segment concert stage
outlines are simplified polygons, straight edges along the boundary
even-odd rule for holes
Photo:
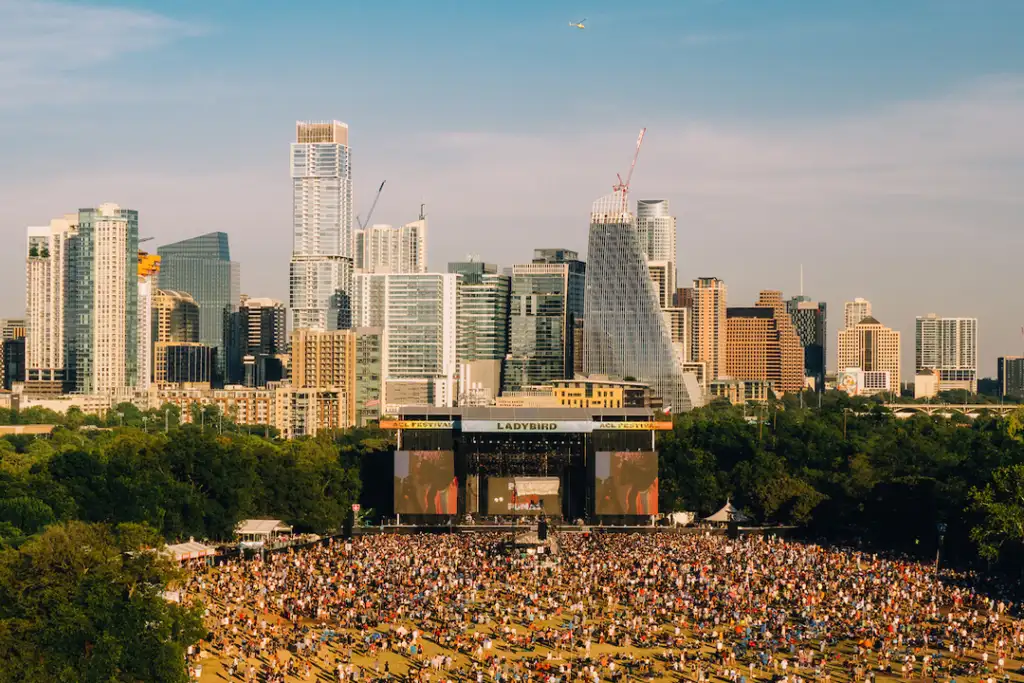
[[[544,516],[554,523],[582,521],[642,525],[658,512],[656,431],[671,429],[671,422],[655,421],[652,410],[640,408],[610,409],[555,408],[538,409],[482,408],[442,408],[410,406],[402,409],[397,420],[382,420],[381,427],[396,430],[398,443],[387,487],[384,463],[377,463],[364,479],[364,489],[382,493],[389,487],[393,495],[390,501],[374,501],[373,508],[392,511],[398,521],[418,525],[467,526],[467,522],[503,521]]]

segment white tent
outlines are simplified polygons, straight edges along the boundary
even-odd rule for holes
[[[254,519],[249,520],[244,520],[237,525],[235,531],[235,535],[241,538],[242,541],[267,541],[281,533],[289,533],[293,528],[280,520]]]
[[[182,562],[216,555],[216,549],[190,539],[189,542],[170,545],[166,546],[165,552],[170,555],[177,562]]]
[[[728,523],[733,522],[737,523],[750,521],[750,518],[741,511],[731,504],[731,500],[727,500],[727,503],[720,510],[704,519],[706,521],[716,523]]]

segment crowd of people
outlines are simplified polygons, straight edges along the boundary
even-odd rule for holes
[[[397,679],[424,682],[562,683],[628,679],[791,683],[845,681],[871,683],[876,677],[998,683],[1022,680],[1017,664],[1024,653],[1024,629],[1013,604],[980,593],[969,575],[946,572],[937,580],[935,566],[759,536],[730,539],[720,535],[671,533],[630,534],[565,532],[558,535],[558,554],[508,552],[504,534],[482,532],[438,535],[369,535],[347,541],[336,539],[251,559],[226,560],[191,575],[183,591],[186,600],[202,600],[210,629],[202,680],[259,681],[371,681]]]

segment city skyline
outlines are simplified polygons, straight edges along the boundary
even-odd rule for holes
[[[389,180],[373,220],[401,225],[426,201],[432,222],[429,272],[470,252],[503,265],[528,262],[533,249],[560,245],[586,254],[586,206],[607,188],[607,175],[623,166],[636,128],[650,126],[634,182],[634,199],[667,198],[678,220],[680,284],[711,273],[728,283],[733,300],[751,302],[762,288],[797,294],[799,265],[804,265],[807,295],[838,308],[858,295],[875,302],[876,316],[911,339],[916,317],[932,311],[979,318],[980,376],[995,377],[995,357],[1021,353],[1020,320],[1007,296],[977,297],[962,282],[982,269],[1013,272],[1014,241],[1024,135],[1015,124],[1024,109],[1024,56],[1010,29],[1024,13],[1019,3],[992,2],[983,14],[960,2],[937,2],[915,10],[879,3],[829,9],[809,2],[779,2],[769,11],[749,4],[701,2],[654,3],[632,12],[605,2],[587,4],[588,31],[565,34],[563,14],[579,12],[532,3],[495,23],[493,9],[441,4],[430,13],[412,6],[403,24],[382,21],[381,10],[324,7],[324,25],[344,25],[354,38],[346,48],[296,48],[291,37],[269,50],[259,36],[284,33],[300,19],[265,7],[242,13],[189,1],[154,14],[146,4],[0,3],[0,37],[9,35],[14,78],[4,79],[0,137],[12,161],[0,174],[0,221],[12,235],[78,208],[111,201],[140,211],[140,232],[164,244],[222,228],[235,239],[234,258],[245,265],[242,291],[287,301],[288,185],[282,170],[295,119],[340,119],[350,125],[355,156],[353,210],[365,213],[381,180]],[[322,66],[296,77],[294,65],[315,49],[342,61],[387,30],[396,48],[368,73],[355,73],[346,88],[313,92],[305,99],[272,97],[287,75],[296,89],[328,73]],[[638,100],[627,117],[605,104],[609,70],[628,73],[637,93],[668,77],[678,84],[671,92]],[[23,315],[21,247],[0,256],[0,315]],[[71,54],[63,25],[77,25],[127,33],[123,44],[97,44]],[[115,93],[124,101],[118,112],[80,108],[70,120],[63,105]],[[608,45],[652,34],[658,39],[638,41],[627,64],[606,64]],[[222,51],[248,42],[263,46],[264,59]],[[526,40],[536,57],[508,61],[506,52]],[[935,269],[956,242],[958,268]],[[873,39],[870,64],[856,64],[867,35]],[[139,71],[167,76],[156,93]],[[415,62],[402,37],[415,36]],[[397,102],[423,101],[406,114]],[[422,74],[449,73],[435,85]],[[200,63],[217,65],[208,76],[197,70]],[[914,361],[903,353],[904,375]]]

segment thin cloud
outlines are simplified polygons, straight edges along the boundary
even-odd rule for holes
[[[82,81],[82,76],[97,68],[113,62],[127,54],[153,50],[181,39],[202,35],[205,27],[180,21],[155,13],[132,9],[82,5],[42,0],[0,0],[0,107],[14,107],[56,97],[63,99],[88,92],[89,84]]]

